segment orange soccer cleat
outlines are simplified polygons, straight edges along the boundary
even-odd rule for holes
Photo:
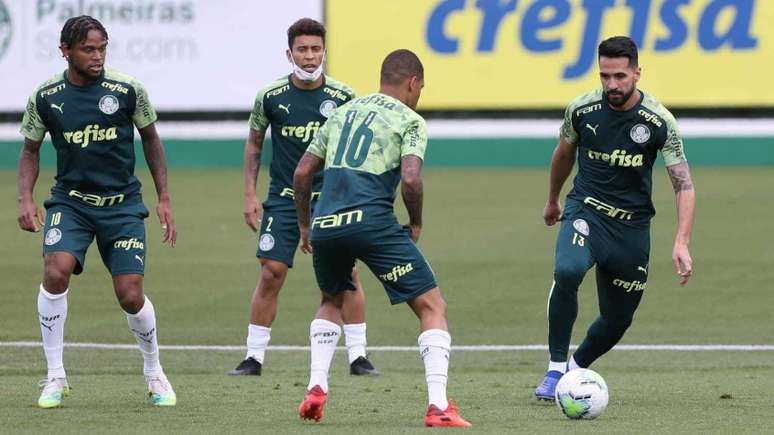
[[[308,391],[298,409],[300,418],[306,420],[315,420],[315,422],[319,422],[323,416],[323,409],[328,396],[319,385],[315,385],[312,389]]]
[[[458,410],[451,400],[449,400],[447,410],[442,410],[432,404],[428,406],[425,418],[425,426],[430,427],[472,427],[472,424],[463,418],[458,414]]]

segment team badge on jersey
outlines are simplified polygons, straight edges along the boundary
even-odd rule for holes
[[[274,248],[275,242],[274,237],[270,234],[262,234],[259,240],[259,247],[261,251],[269,251]]]
[[[575,229],[577,231],[584,236],[588,236],[589,234],[589,227],[587,222],[583,219],[577,219],[573,222],[573,226]]]
[[[321,103],[321,104],[319,108],[320,114],[327,118],[330,116],[330,115],[338,106],[336,102],[332,100],[326,100]]]
[[[636,124],[631,128],[630,132],[630,136],[633,141],[639,144],[642,144],[646,142],[650,139],[651,135],[650,129],[646,125],[642,124]]]
[[[119,108],[119,102],[117,98],[113,95],[107,95],[103,96],[99,101],[98,108],[105,114],[110,115],[115,113]]]
[[[53,245],[57,243],[62,239],[62,235],[61,231],[57,228],[51,228],[46,232],[44,243],[49,246]]]

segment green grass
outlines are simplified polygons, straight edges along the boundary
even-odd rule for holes
[[[489,432],[760,432],[774,411],[774,355],[770,352],[639,352],[615,350],[594,365],[612,388],[609,411],[596,422],[567,422],[556,408],[532,404],[529,395],[545,369],[545,352],[456,352],[452,357],[450,392],[478,431]],[[0,431],[185,432],[305,432],[313,428],[296,420],[295,410],[307,380],[308,356],[305,352],[269,352],[263,377],[239,380],[223,375],[241,359],[242,352],[163,351],[161,360],[180,397],[176,409],[149,409],[140,372],[141,361],[137,351],[66,349],[65,360],[74,390],[64,409],[48,412],[36,409],[36,381],[46,373],[41,350],[0,347]],[[544,170],[467,171],[431,169],[425,173],[425,227],[420,245],[435,270],[448,304],[454,344],[543,344],[546,336],[545,305],[551,275],[555,229],[541,225],[547,175]],[[655,201],[659,213],[653,223],[650,278],[641,309],[622,343],[729,344],[771,344],[774,331],[770,310],[774,304],[771,194],[774,184],[771,168],[743,169],[695,168],[693,177],[698,190],[697,220],[692,247],[696,273],[688,287],[679,288],[670,258],[675,222],[673,196],[663,169],[655,171]],[[154,216],[148,220],[147,294],[155,301],[161,344],[244,344],[250,296],[257,276],[256,239],[242,221],[241,174],[237,171],[174,170],[170,175],[173,204],[180,232],[178,247],[160,246],[160,228]],[[323,423],[313,430],[325,432],[407,432],[419,427],[425,401],[421,361],[415,352],[378,352],[372,357],[384,374],[376,379],[349,378],[342,355],[334,363],[331,400]],[[0,341],[40,340],[34,304],[42,268],[40,258],[41,235],[24,234],[15,227],[15,173],[0,170],[0,196],[7,204],[0,209],[2,260],[0,264]],[[66,337],[71,342],[133,343],[96,250],[90,250],[84,275],[72,279]],[[299,253],[285,286],[272,335],[272,344],[304,345],[318,298],[309,257]],[[390,306],[379,284],[365,272],[370,345],[415,345],[418,332],[415,319],[404,305]],[[572,342],[579,342],[597,311],[593,278],[581,287],[581,309]],[[42,173],[36,195],[41,203],[51,182],[51,172]],[[156,205],[151,182],[144,176],[149,210]]]

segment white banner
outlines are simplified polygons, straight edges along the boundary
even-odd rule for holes
[[[322,18],[322,0],[295,0],[291,2],[226,0],[0,0],[0,111],[22,111],[29,96],[40,83],[67,66],[58,48],[61,29],[67,18],[84,14],[93,16],[102,22],[109,34],[107,65],[138,78],[146,87],[156,110],[249,110],[260,87],[291,70],[285,56],[287,45],[286,29],[300,17]]]

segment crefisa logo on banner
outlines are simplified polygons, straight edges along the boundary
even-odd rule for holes
[[[0,0],[0,60],[3,58],[10,45],[12,34],[12,25],[10,13],[3,0]]]

